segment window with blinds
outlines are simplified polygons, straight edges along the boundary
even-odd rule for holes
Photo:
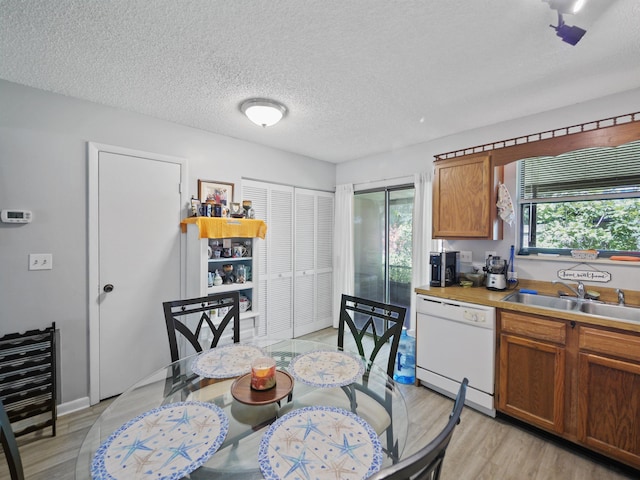
[[[592,148],[575,151],[553,157],[539,157],[522,160],[520,164],[520,184],[521,199],[525,201],[547,201],[551,199],[570,197],[580,197],[586,199],[605,196],[618,197],[622,194],[640,195],[640,140],[628,144],[610,148]]]
[[[570,249],[597,249],[603,258],[619,252],[638,252],[640,248],[640,140],[612,148],[592,148],[575,151],[553,157],[538,157],[521,160],[518,166],[518,187],[521,218],[521,246],[524,253],[540,252],[570,254]]]

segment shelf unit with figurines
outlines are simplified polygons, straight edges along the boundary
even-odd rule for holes
[[[206,217],[191,217],[182,221],[183,230],[187,233],[186,266],[186,299],[221,292],[238,291],[240,296],[240,314],[241,328],[240,337],[243,342],[256,335],[259,318],[259,309],[257,256],[260,243],[266,232],[266,225],[262,220]],[[225,311],[219,314],[224,316]]]

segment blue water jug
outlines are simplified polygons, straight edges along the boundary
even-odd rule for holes
[[[407,329],[403,326],[398,348],[393,377],[396,382],[404,384],[415,384],[415,352],[416,346],[415,341],[415,337],[409,335]]]

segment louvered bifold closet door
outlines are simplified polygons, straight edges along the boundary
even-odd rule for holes
[[[333,325],[333,245],[334,223],[334,194],[327,192],[317,192],[316,262],[316,318],[315,323],[318,330]]]
[[[292,338],[293,332],[293,187],[253,181],[243,180],[243,198],[251,199],[256,218],[264,220],[267,225],[266,239],[260,244],[258,264],[259,277],[258,286],[260,321],[258,335],[273,338]]]
[[[316,317],[316,308],[315,303],[316,277],[315,263],[316,255],[316,197],[315,192],[302,189],[295,189],[295,257],[294,306],[294,333],[296,337],[315,331],[314,325]]]
[[[267,283],[269,303],[267,310],[267,336],[274,338],[293,338],[293,194],[293,187],[272,185],[271,188],[268,227],[269,231],[267,245]]]
[[[298,337],[332,325],[333,235],[333,217],[334,193],[296,188],[295,193],[295,230],[296,240],[294,296],[295,300],[294,319],[294,336]]]

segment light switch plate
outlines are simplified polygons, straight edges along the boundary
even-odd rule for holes
[[[29,270],[52,270],[52,254],[43,254],[41,253],[37,254],[29,254]]]

